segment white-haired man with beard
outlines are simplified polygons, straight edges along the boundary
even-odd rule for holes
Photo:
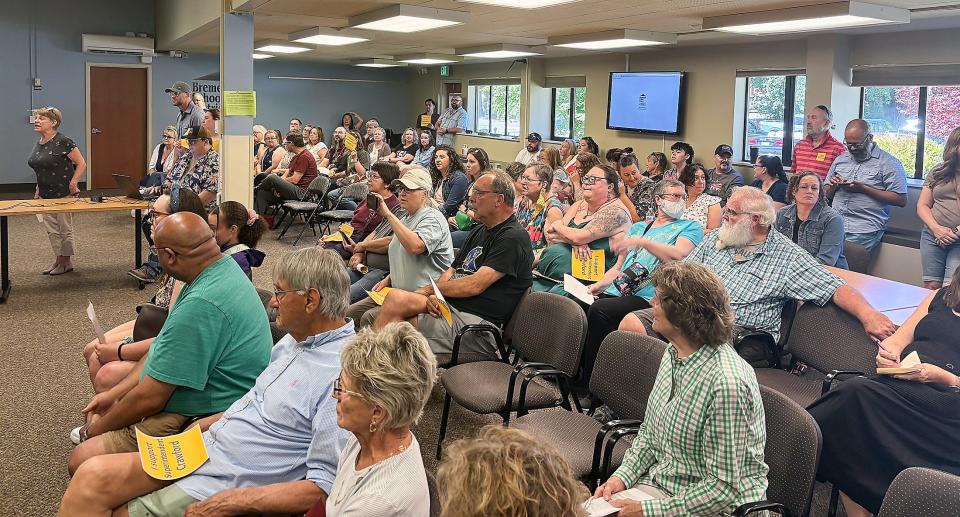
[[[717,273],[729,292],[736,319],[735,335],[745,328],[763,331],[778,340],[783,305],[790,299],[810,301],[822,306],[830,300],[860,321],[868,335],[881,340],[891,335],[896,328],[889,318],[872,308],[859,292],[847,285],[837,276],[821,265],[814,257],[772,228],[775,217],[775,210],[770,197],[757,188],[741,186],[732,193],[724,210],[721,227],[707,236],[684,260],[704,263]],[[619,329],[654,335],[652,328],[653,309],[645,309],[628,314],[621,322]],[[761,357],[745,357],[750,361]]]

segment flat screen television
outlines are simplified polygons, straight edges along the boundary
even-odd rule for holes
[[[684,73],[676,71],[668,72],[611,72],[608,100],[607,129],[671,135],[681,134],[681,128],[685,90]]]

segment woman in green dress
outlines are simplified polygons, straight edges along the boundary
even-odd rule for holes
[[[534,272],[533,289],[564,295],[563,282],[564,274],[572,274],[573,253],[587,262],[594,251],[599,250],[603,252],[601,275],[617,262],[617,255],[611,251],[610,241],[622,238],[631,223],[629,212],[619,199],[620,192],[619,175],[614,169],[606,165],[595,165],[581,179],[583,198],[572,205],[561,220],[555,222],[546,229],[548,247],[543,251]]]

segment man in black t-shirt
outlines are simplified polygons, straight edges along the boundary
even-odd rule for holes
[[[471,190],[470,201],[475,210],[475,219],[481,224],[472,230],[451,265],[436,282],[437,287],[450,306],[452,318],[452,326],[441,316],[438,299],[431,285],[425,286],[412,293],[395,289],[389,293],[373,327],[380,328],[395,321],[411,321],[428,340],[434,353],[451,353],[455,335],[464,325],[484,323],[502,325],[511,317],[523,293],[531,286],[533,253],[531,239],[513,214],[514,189],[512,180],[505,173],[487,173],[478,179]],[[496,350],[495,342],[488,333],[468,333],[461,341],[461,352],[494,354]]]

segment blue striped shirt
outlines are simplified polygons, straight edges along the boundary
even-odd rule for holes
[[[253,388],[228,408],[224,415],[203,434],[209,460],[195,472],[177,482],[178,486],[191,497],[202,500],[226,489],[266,485],[308,479],[329,495],[334,481],[340,453],[350,433],[338,427],[336,417],[336,400],[332,398],[333,384],[340,372],[340,351],[345,342],[354,335],[354,323],[348,320],[344,326],[298,343],[288,334],[273,348],[269,364],[257,379]]]

